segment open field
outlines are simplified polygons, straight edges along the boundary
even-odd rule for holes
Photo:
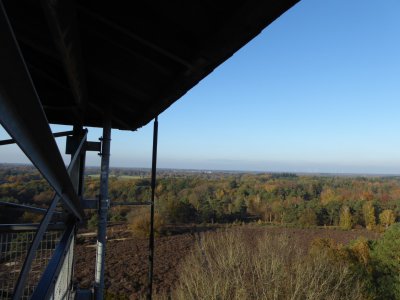
[[[110,173],[109,178],[117,178],[122,180],[139,179],[143,178],[143,176],[137,175],[115,175],[111,174]],[[92,179],[98,179],[100,178],[100,174],[91,174],[86,176],[90,177]]]
[[[106,257],[106,289],[110,293],[135,299],[144,294],[147,277],[147,264],[148,242],[146,238],[134,237],[127,229],[126,225],[116,225],[108,227],[108,239]],[[191,226],[187,225],[174,234],[167,236],[157,237],[155,244],[156,248],[154,277],[154,289],[156,293],[161,294],[169,293],[178,279],[178,271],[179,265],[198,241],[198,235],[207,230],[215,231],[217,235],[219,230],[225,230],[222,226],[207,227]],[[248,232],[247,236],[250,242],[258,240],[266,232],[271,235],[286,234],[290,237],[297,237],[301,242],[300,246],[306,249],[315,238],[331,238],[339,243],[346,244],[362,235],[368,239],[376,239],[380,235],[363,229],[354,229],[350,231],[345,231],[333,229],[316,228],[308,229],[275,227],[267,226],[247,225],[245,226],[230,227],[226,230],[234,231],[239,228]],[[76,262],[75,277],[88,288],[94,277],[95,246],[95,237],[80,237],[76,250]]]

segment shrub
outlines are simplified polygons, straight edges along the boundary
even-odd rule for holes
[[[196,211],[192,204],[182,201],[169,201],[165,207],[163,213],[163,214],[170,223],[187,223],[194,222],[197,220]]]
[[[333,299],[365,299],[362,290],[364,285],[352,272],[350,267],[344,262],[331,259],[324,251],[308,255],[290,238],[286,235],[265,235],[258,243],[246,236],[245,230],[235,230],[227,232],[209,233],[202,235],[195,249],[182,266],[177,288],[172,295],[174,299]]]
[[[27,211],[25,211],[22,216],[22,222],[27,223],[40,223],[44,215],[40,214]]]
[[[365,238],[364,237],[360,237],[352,243],[349,248],[351,251],[352,256],[356,261],[364,266],[368,266],[370,262],[371,250],[369,241]]]
[[[376,243],[373,248],[372,255],[374,262],[374,274],[373,274],[375,286],[377,287],[377,299],[400,299],[400,223],[396,223],[389,227],[380,239]]]
[[[117,207],[112,207],[109,212],[110,217],[110,221],[116,222],[125,221],[128,213],[129,213],[130,209],[129,207],[119,206],[115,206]]]
[[[145,237],[149,236],[150,232],[150,212],[148,208],[144,208],[136,211],[132,211],[128,216],[128,226],[135,236]],[[163,225],[164,223],[163,219],[159,213],[155,211],[154,218],[154,231],[156,235],[161,234]]]
[[[333,239],[329,238],[315,238],[311,243],[309,253],[312,255],[318,255],[322,252],[326,255],[333,259],[337,257],[338,253],[341,249],[341,245],[337,245],[337,244]]]
[[[107,290],[105,292],[104,299],[107,300],[127,300],[129,299],[127,295],[117,294],[115,294]]]
[[[93,230],[97,229],[98,221],[98,216],[97,212],[95,213],[94,213],[88,221],[87,225],[89,229]]]

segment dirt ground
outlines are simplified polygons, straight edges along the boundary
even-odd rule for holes
[[[145,294],[148,268],[148,238],[135,237],[123,224],[108,226],[107,240],[105,282],[107,292],[114,295],[129,299],[137,299]],[[196,243],[196,234],[200,232],[222,230],[222,228],[217,225],[212,227],[186,226],[170,228],[170,235],[157,237],[155,241],[154,282],[153,287],[155,293],[160,294],[169,293],[173,287],[179,276],[179,265]],[[271,234],[280,234],[284,233],[297,238],[302,242],[301,246],[307,248],[312,240],[316,238],[331,238],[344,245],[360,236],[375,240],[380,235],[363,229],[356,229],[349,231],[319,228],[308,229],[275,227],[269,226],[241,226],[243,230],[248,230],[250,236],[254,240],[266,231]],[[94,280],[95,252],[95,233],[86,232],[79,236],[75,252],[76,265],[75,272],[75,278],[80,287],[89,288]]]

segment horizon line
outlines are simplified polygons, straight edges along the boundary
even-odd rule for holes
[[[358,177],[369,176],[385,177],[396,176],[400,176],[400,173],[385,173],[363,172],[332,172],[326,171],[322,172],[302,171],[277,171],[259,170],[237,169],[231,170],[221,169],[217,169],[209,168],[211,169],[187,168],[163,167],[159,167],[158,170],[167,170],[193,172],[209,172],[232,173],[253,173],[276,174],[284,174],[307,175],[317,175],[326,176],[328,175],[333,176],[337,175],[346,176],[354,176]],[[110,169],[126,169],[147,170],[151,170],[151,167],[128,167],[110,166]],[[36,168],[32,163],[10,163],[0,162],[0,165],[9,165],[30,166]],[[100,169],[100,166],[88,165],[87,164],[86,168],[96,168]]]

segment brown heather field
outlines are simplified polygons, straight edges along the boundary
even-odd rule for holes
[[[238,231],[247,243],[251,244],[256,243],[267,235],[272,237],[281,235],[285,235],[290,240],[296,240],[296,246],[307,251],[312,241],[317,238],[330,238],[339,243],[345,245],[361,236],[370,239],[377,239],[379,234],[363,229],[356,229],[345,231],[337,229],[317,228],[306,228],[308,229],[252,225],[236,226],[229,227],[216,225],[203,227],[199,226],[185,225],[181,227],[169,228],[169,235],[156,237],[155,247],[154,292],[159,295],[168,295],[175,287],[179,278],[180,266],[199,242],[205,231],[212,231],[211,236],[220,235],[227,231],[232,232]],[[141,237],[135,237],[124,224],[116,224],[108,227],[108,239],[106,257],[106,277],[105,282],[108,295],[116,299],[137,299],[144,296],[147,277],[148,239]],[[82,287],[89,287],[94,278],[95,244],[95,235],[87,232],[80,235],[75,252],[76,262],[75,277]]]

